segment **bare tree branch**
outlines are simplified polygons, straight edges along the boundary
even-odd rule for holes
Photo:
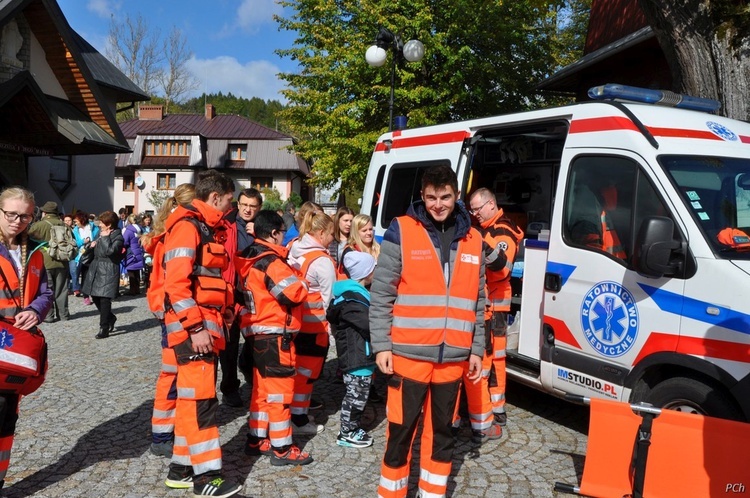
[[[187,69],[186,64],[192,55],[187,45],[187,41],[182,31],[174,26],[164,44],[166,65],[159,76],[159,82],[164,93],[165,105],[165,111],[168,111],[170,103],[179,101],[185,94],[194,89],[198,88],[199,82],[191,75]]]

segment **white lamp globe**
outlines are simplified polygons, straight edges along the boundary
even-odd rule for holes
[[[387,57],[387,53],[385,49],[381,48],[376,45],[371,45],[367,50],[365,56],[367,62],[370,66],[375,67],[380,67],[384,65]]]
[[[425,50],[423,43],[417,40],[410,40],[403,46],[403,54],[406,60],[410,62],[417,62],[421,61],[424,56]]]

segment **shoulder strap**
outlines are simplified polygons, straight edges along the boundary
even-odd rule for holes
[[[314,250],[305,254],[305,261],[301,266],[300,271],[302,275],[306,277],[309,267],[314,261],[321,257],[326,257],[330,259],[333,265],[333,261],[327,253],[321,250]]]

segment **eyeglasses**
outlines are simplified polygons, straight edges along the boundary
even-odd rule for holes
[[[254,210],[256,210],[260,208],[260,205],[256,204],[252,204],[238,203],[238,206],[244,208]]]
[[[22,223],[28,223],[32,221],[34,215],[26,214],[21,214],[19,213],[6,211],[0,208],[0,211],[2,211],[6,220],[10,222],[14,222],[20,219]]]
[[[491,201],[489,200],[487,201],[485,201],[482,205],[477,208],[470,208],[469,210],[470,214],[475,215],[488,203]]]

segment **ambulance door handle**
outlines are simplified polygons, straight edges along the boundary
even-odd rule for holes
[[[545,275],[544,284],[545,290],[552,292],[560,292],[562,285],[562,276],[556,273],[546,272]]]

